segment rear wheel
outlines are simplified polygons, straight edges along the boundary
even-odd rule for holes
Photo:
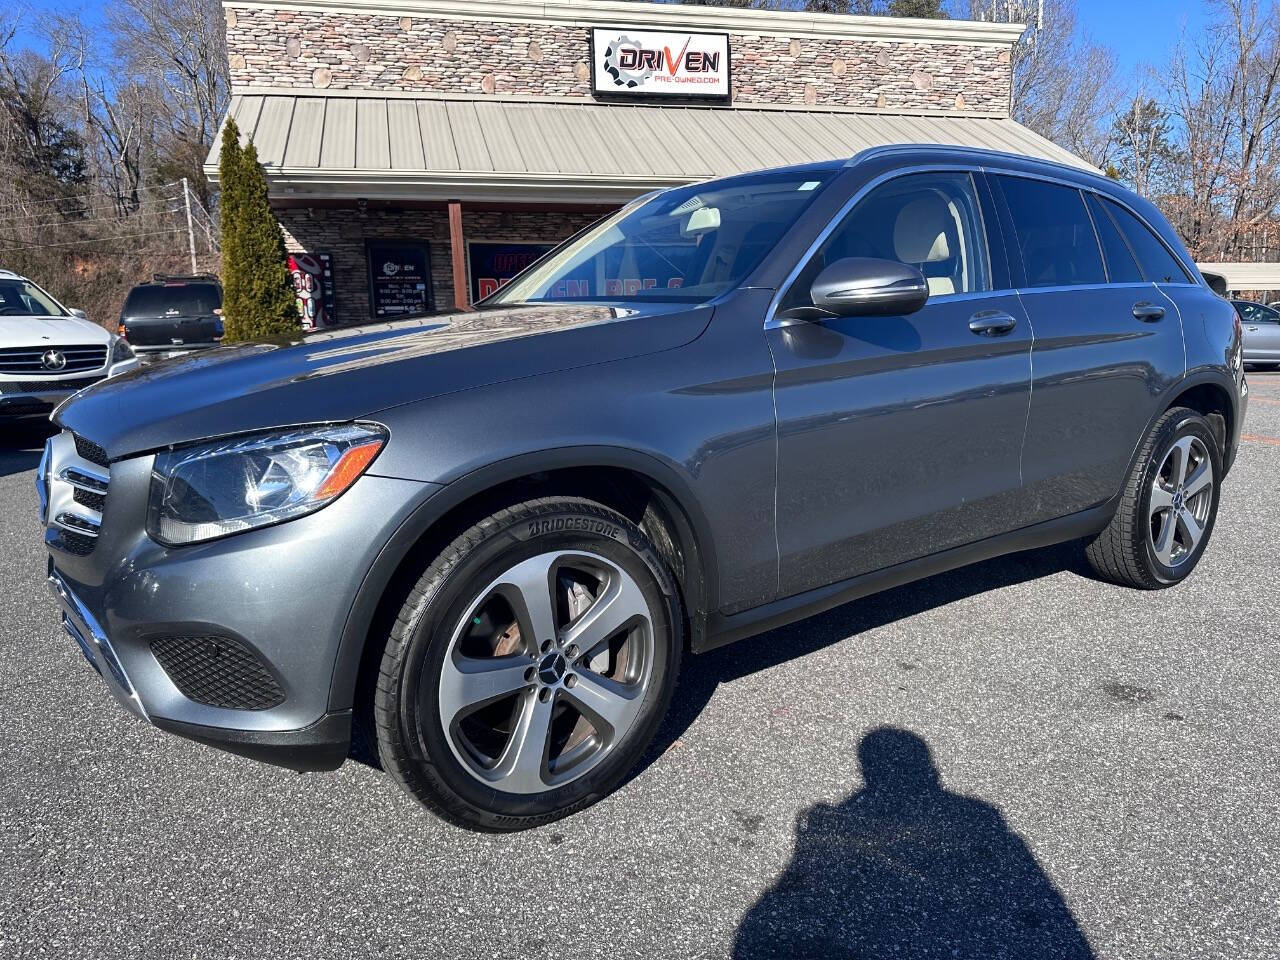
[[[427,569],[404,605],[385,650],[375,701],[379,748],[385,766],[407,791],[446,819],[477,830],[516,830],[551,821],[587,806],[614,788],[641,756],[668,707],[683,641],[678,597],[667,569],[644,534],[621,515],[589,500],[558,498],[525,503],[486,518],[457,539]]]
[[[1209,541],[1216,518],[1222,469],[1221,453],[1208,422],[1198,412],[1185,408],[1172,408],[1159,419],[1143,445],[1122,496],[1121,502],[1110,524],[1086,549],[1092,568],[1106,580],[1143,589],[1157,589],[1177,584],[1192,572]]]

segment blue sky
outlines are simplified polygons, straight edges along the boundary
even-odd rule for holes
[[[1208,17],[1207,2],[1200,0],[1076,0],[1078,22],[1095,41],[1110,47],[1115,52],[1120,68],[1126,73],[1141,63],[1159,64],[1167,58],[1184,28],[1192,36]]]
[[[1112,48],[1122,71],[1127,74],[1141,63],[1160,63],[1176,43],[1183,27],[1192,32],[1205,21],[1208,4],[1203,0],[1076,0],[1079,23],[1094,40]],[[18,0],[18,6],[38,15],[39,11],[82,12],[90,22],[97,19],[100,3],[78,0]],[[101,0],[106,5],[113,0]]]

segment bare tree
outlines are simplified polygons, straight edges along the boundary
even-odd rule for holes
[[[1280,24],[1275,3],[1256,0],[1215,0],[1217,15],[1208,28],[1180,43],[1170,70],[1170,109],[1178,125],[1185,153],[1182,175],[1183,189],[1170,210],[1194,254],[1205,259],[1248,257],[1252,232],[1275,223],[1280,205]]]
[[[1090,161],[1101,166],[1108,151],[1110,121],[1119,96],[1114,54],[1106,47],[1095,43],[1078,26],[1074,0],[970,0],[968,12],[972,19],[1027,24],[1027,30],[1012,50],[1012,116],[1019,122]]]
[[[107,10],[106,23],[113,40],[116,75],[130,77],[138,87],[153,87],[159,94],[155,116],[169,177],[188,177],[207,206],[210,199],[202,168],[229,101],[229,77],[225,39],[225,24],[220,0],[118,0]]]
[[[1112,153],[1109,169],[1114,166],[1116,176],[1141,195],[1160,197],[1176,191],[1175,178],[1180,162],[1180,154],[1173,141],[1173,124],[1167,110],[1148,93],[1146,86],[1140,84],[1129,100],[1129,104],[1117,117],[1112,127]]]

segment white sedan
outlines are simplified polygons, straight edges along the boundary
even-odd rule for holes
[[[8,270],[0,270],[0,424],[20,419],[45,418],[62,400],[93,383],[136,367],[139,363],[127,342],[86,319],[83,311],[67,308],[33,282]]]

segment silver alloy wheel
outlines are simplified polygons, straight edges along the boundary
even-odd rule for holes
[[[1214,480],[1212,462],[1204,442],[1197,436],[1184,436],[1176,441],[1166,455],[1153,481],[1149,501],[1149,538],[1155,557],[1168,568],[1176,567],[1190,558],[1203,538],[1212,505]]]
[[[638,716],[653,672],[654,649],[652,616],[639,584],[615,562],[586,551],[547,552],[520,562],[479,592],[458,622],[445,655],[438,686],[440,722],[451,751],[469,773],[487,785],[508,793],[531,794],[562,786],[596,768],[628,732]]]

